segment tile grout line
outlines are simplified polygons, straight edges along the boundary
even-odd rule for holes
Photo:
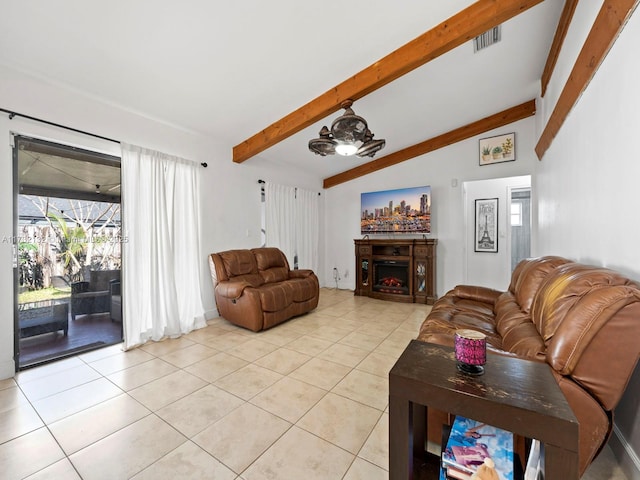
[[[319,327],[311,331],[304,332],[301,330],[296,331],[294,326],[292,329],[299,336],[284,343],[272,343],[267,340],[262,340],[274,346],[274,350],[259,357],[251,361],[246,360],[231,353],[229,351],[243,344],[252,340],[261,340],[252,334],[247,334],[247,340],[237,345],[229,347],[224,350],[213,348],[201,339],[188,339],[194,343],[165,353],[153,353],[140,348],[152,357],[147,360],[107,374],[101,373],[95,366],[90,364],[119,354],[115,352],[111,355],[90,361],[85,358],[80,358],[84,365],[88,366],[99,375],[99,378],[104,378],[135,402],[147,409],[150,413],[142,417],[145,418],[152,414],[164,423],[169,426],[186,440],[175,448],[178,448],[188,442],[192,442],[217,461],[224,465],[237,475],[242,475],[250,465],[254,463],[280,439],[295,426],[295,427],[312,435],[317,438],[346,452],[353,457],[343,476],[345,476],[357,458],[379,468],[381,467],[366,459],[358,456],[371,437],[377,425],[384,416],[386,412],[386,408],[381,410],[339,393],[332,390],[343,381],[347,376],[356,371],[380,378],[385,378],[374,373],[358,369],[359,366],[374,353],[384,357],[389,356],[389,353],[376,352],[379,347],[394,334],[401,331],[400,327],[408,321],[411,313],[407,312],[404,320],[394,320],[395,327],[387,333],[384,337],[377,335],[369,335],[359,330],[367,325],[368,320],[364,318],[357,320],[358,325],[349,329],[336,327],[333,323],[341,316],[327,317],[332,319],[329,327],[339,329],[350,333],[334,340],[312,335]],[[193,441],[194,437],[245,404],[249,404],[259,409],[287,422],[289,426],[282,434],[268,445],[263,452],[259,455],[239,474],[238,474],[219,459],[212,455],[199,445]],[[284,378],[290,378],[318,388],[317,386],[296,378],[290,377],[291,373],[305,365],[314,358],[336,364],[349,369],[329,390],[319,388],[324,392],[322,396],[305,410],[297,419],[295,422],[291,422],[259,406],[252,403],[253,399]],[[223,353],[233,356],[248,363],[244,366],[252,365],[269,370],[282,376],[281,378],[272,384],[258,392],[246,400],[216,385],[215,382],[240,370],[243,366],[212,381],[201,378],[185,369],[207,359],[200,359],[182,366],[178,366],[164,359],[167,355],[195,345],[200,345],[212,349],[215,353],[210,356],[214,356]],[[380,413],[375,423],[374,423],[356,454],[354,454],[330,441],[322,437],[299,426],[298,423],[303,418],[325,398],[330,393],[363,406],[374,409]],[[167,363],[177,369],[173,372],[148,381],[136,388],[146,385],[174,373],[179,372],[188,373],[196,377],[205,382],[203,386],[194,391],[183,396],[158,409],[151,409],[140,402],[129,393],[132,389],[128,391],[113,382],[108,376],[109,375],[142,365],[156,359]],[[158,411],[163,408],[187,397],[192,394],[201,390],[209,386],[213,386],[243,401],[243,403],[228,412],[211,424],[200,430],[196,434],[188,436],[159,415]],[[259,365],[255,363],[272,353],[281,349],[283,349],[309,356],[310,357],[287,374],[282,374],[270,368]],[[337,345],[340,345],[362,350],[367,353],[352,366],[339,363],[325,358],[319,357],[330,348]],[[296,340],[306,336],[316,339],[328,342],[329,346],[319,351],[315,351],[312,355],[308,352],[304,353],[291,349],[288,345]],[[354,333],[363,335],[377,339],[377,344],[372,347],[362,348],[362,346],[345,344],[340,342],[346,337]],[[41,422],[45,425],[63,453],[77,473],[76,468],[66,454],[49,428],[49,424],[44,421],[29,399],[20,388],[20,391],[25,397],[38,416]],[[111,399],[107,399],[102,401],[95,405],[86,408],[72,414],[70,416],[96,406]],[[356,307],[340,315],[346,315],[357,310],[357,305]],[[92,445],[116,432],[111,432],[110,434],[90,444]],[[161,459],[157,459],[142,470],[148,468]],[[119,431],[131,425],[136,422],[132,422],[116,431]],[[228,333],[235,333],[235,330],[228,330],[224,335]],[[167,452],[162,458],[170,454],[172,452]],[[16,381],[16,386],[20,387]],[[90,445],[88,445],[82,448],[86,448]],[[74,388],[78,385],[69,388]]]

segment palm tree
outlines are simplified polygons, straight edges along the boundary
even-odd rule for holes
[[[79,274],[87,267],[92,269],[119,268],[120,264],[120,239],[119,221],[120,205],[112,203],[85,201],[69,199],[64,210],[60,209],[58,204],[50,202],[50,198],[44,197],[25,195],[48,222],[51,231],[55,233],[57,241],[50,244],[52,249],[56,250],[58,259],[64,268],[64,274],[68,281],[82,280]]]
[[[87,245],[85,230],[78,226],[74,227],[70,227],[64,219],[50,212],[47,216],[55,220],[55,226],[52,222],[53,231],[54,230],[58,239],[58,244],[55,248],[60,258],[63,262],[65,271],[69,281],[78,280],[79,275],[83,265],[86,253]]]

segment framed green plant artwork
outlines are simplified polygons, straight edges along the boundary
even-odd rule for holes
[[[515,159],[515,133],[510,133],[508,134],[485,138],[479,140],[479,164],[480,166],[503,162],[514,161]]]

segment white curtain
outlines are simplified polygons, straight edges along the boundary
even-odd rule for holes
[[[286,256],[291,268],[294,268],[294,258],[296,253],[295,236],[296,215],[295,204],[295,188],[292,187],[274,184],[267,182],[265,185],[265,217],[266,245],[279,248]]]
[[[304,190],[297,188],[296,211],[296,243],[298,258],[298,265],[300,269],[310,269],[317,273],[318,271],[318,247],[319,225],[319,205],[320,197],[317,192]]]
[[[286,255],[291,268],[294,268],[296,257],[298,268],[318,271],[319,202],[318,193],[297,188],[269,183],[265,183],[265,215],[266,245],[280,248]]]
[[[199,186],[198,165],[194,162],[135,146],[122,144],[122,166],[123,236],[127,238],[123,243],[123,267],[122,276],[125,350],[144,343],[149,339],[159,340],[165,337],[175,337],[206,325],[201,297],[200,281],[199,210]]]

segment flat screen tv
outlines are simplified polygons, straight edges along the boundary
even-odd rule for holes
[[[430,186],[416,187],[365,193],[361,193],[361,234],[429,234],[431,230],[431,212],[432,202]]]

